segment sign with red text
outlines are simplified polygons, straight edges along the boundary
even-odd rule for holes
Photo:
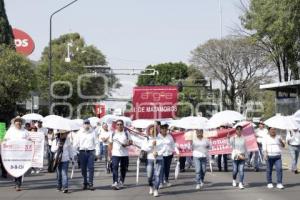
[[[16,47],[16,51],[26,56],[30,55],[34,50],[35,46],[33,39],[26,33],[24,31],[14,28],[13,27],[14,42]]]
[[[34,153],[34,146],[32,142],[28,140],[22,139],[20,140],[10,140],[6,141],[1,144],[1,155],[3,164],[6,170],[11,176],[15,177],[19,177],[25,174],[32,166],[32,161]]]
[[[235,133],[235,128],[230,128],[232,129],[227,129],[219,131],[218,132],[218,136],[216,137],[211,138],[211,143],[212,149],[208,152],[212,155],[225,154],[231,154],[232,150],[231,146],[228,144],[228,140],[227,136],[228,134],[232,137],[233,137]],[[245,138],[247,151],[250,152],[258,151],[258,148],[255,133],[253,128],[251,124],[250,123],[246,125],[245,125],[242,132],[243,137]]]
[[[104,104],[98,104],[96,105],[95,106],[95,112],[98,118],[101,118],[105,116],[106,114],[106,109]]]
[[[173,133],[172,135],[174,139],[176,146],[177,150],[178,149],[180,157],[191,156],[192,156],[192,142],[190,140],[186,140],[185,133],[183,132],[176,132],[178,133]]]
[[[235,135],[235,130],[236,129],[232,128],[230,129],[220,130],[216,132],[216,133],[214,137],[208,137],[211,143],[211,149],[209,152],[210,155],[227,154],[231,154],[232,150],[231,146],[228,143],[228,139],[227,137],[228,133],[231,137]],[[175,141],[177,147],[181,156],[192,156],[192,144],[190,140],[186,140],[185,133],[181,132],[177,133],[173,132],[172,135]],[[250,123],[245,125],[243,129],[242,134],[246,141],[246,147],[248,152],[251,152],[258,151],[258,148],[255,133],[253,128],[251,124]]]
[[[132,113],[134,119],[153,119],[172,118],[176,116],[177,109],[178,93],[176,86],[145,86],[141,87],[135,87],[133,90],[133,106]]]
[[[32,167],[37,168],[43,168],[44,152],[44,145],[45,137],[44,133],[40,132],[29,132],[30,139],[33,141],[34,145],[34,154],[32,162]]]

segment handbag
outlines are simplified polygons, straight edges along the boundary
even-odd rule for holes
[[[245,154],[241,153],[239,150],[235,149],[235,139],[234,137],[233,148],[231,156],[232,160],[245,160]]]

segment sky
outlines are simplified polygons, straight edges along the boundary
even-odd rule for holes
[[[220,17],[219,0],[78,0],[77,2],[58,13],[53,18],[53,38],[56,38],[63,34],[74,32],[80,33],[83,37],[88,45],[95,45],[106,57],[108,62],[108,66],[112,67],[117,73],[119,69],[142,69],[151,64],[155,64],[167,62],[176,62],[180,61],[188,63],[191,56],[190,52],[199,45],[204,43],[210,39],[220,38]],[[35,42],[35,51],[28,57],[33,60],[39,60],[43,49],[49,42],[49,20],[51,13],[72,1],[70,0],[5,0],[6,10],[10,24],[15,28],[21,29],[29,34]],[[240,0],[221,0],[222,10],[222,36],[233,34],[233,28],[240,24],[239,16],[242,14],[239,8]],[[128,94],[127,89],[135,85],[136,77],[130,76],[120,76],[121,83],[126,86],[118,92]]]

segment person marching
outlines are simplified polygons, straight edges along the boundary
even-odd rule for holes
[[[13,140],[20,139],[25,139],[29,140],[29,134],[27,130],[22,127],[22,125],[24,122],[24,120],[20,117],[18,116],[12,120],[12,124],[11,126],[6,133],[5,138],[4,136],[4,141],[10,140],[15,139]],[[16,191],[21,191],[22,180],[22,176],[15,178],[15,187]]]
[[[52,167],[53,153],[51,151],[52,142],[54,139],[54,130],[52,129],[48,129],[47,136],[46,134],[45,142],[47,145],[46,151],[47,153],[47,161],[48,171],[49,173],[52,172]]]
[[[70,140],[68,136],[68,132],[64,131],[60,131],[57,136],[57,137],[53,142],[51,147],[51,151],[56,154],[61,154],[57,156],[59,159],[56,167],[57,177],[57,190],[59,191],[63,191],[63,193],[68,193],[68,173],[69,161],[73,162],[75,154],[75,152]]]
[[[272,174],[273,166],[275,165],[276,172],[277,178],[277,186],[275,186],[279,189],[283,189],[284,187],[282,183],[282,178],[283,174],[282,169],[281,148],[285,148],[285,144],[281,136],[276,134],[276,128],[270,127],[267,129],[269,130],[269,134],[265,139],[263,143],[264,159],[266,160],[267,166],[266,174],[267,178],[267,183],[268,181],[267,187],[270,189],[274,187],[272,181]]]
[[[173,156],[173,152],[175,151],[175,143],[173,137],[169,134],[168,129],[169,125],[165,123],[165,124],[162,123],[160,127],[160,132],[158,136],[159,139],[163,141],[162,142],[166,149],[163,153],[163,172],[161,175],[161,186],[163,183],[166,187],[170,187],[171,185],[171,183],[169,183],[169,176],[171,164]]]
[[[232,186],[235,187],[237,186],[236,179],[238,172],[239,174],[239,187],[240,189],[244,189],[244,171],[246,156],[247,156],[246,141],[244,137],[242,135],[242,131],[243,127],[239,125],[237,125],[236,128],[236,135],[230,138],[229,134],[228,137],[229,143],[232,148],[233,171],[233,177]]]
[[[219,172],[223,171],[222,170],[222,164],[223,162],[224,171],[227,172],[228,172],[228,158],[227,156],[229,155],[225,154],[219,154],[217,157],[217,163]],[[219,128],[219,130],[223,130],[228,129],[233,126],[231,125],[233,124],[228,123],[221,125]]]
[[[211,147],[209,140],[203,137],[203,130],[197,129],[195,133],[196,133],[196,137],[193,137],[192,142],[193,155],[193,159],[195,164],[196,182],[196,190],[203,188],[204,184],[204,179],[206,171],[206,167],[208,155],[208,151]]]
[[[144,142],[141,149],[147,152],[147,165],[146,167],[148,180],[149,188],[150,186],[149,194],[154,196],[155,197],[159,196],[158,195],[158,191],[161,180],[161,175],[163,172],[163,155],[164,153],[167,149],[162,140],[161,137],[156,137],[155,127],[154,125],[150,125],[147,129],[147,138]]]
[[[89,189],[93,191],[94,189],[93,185],[94,173],[94,167],[95,157],[99,157],[99,145],[97,136],[95,132],[92,128],[88,119],[87,118],[84,122],[83,128],[81,128],[78,132],[76,138],[75,136],[74,147],[75,149],[79,149],[79,155],[81,171],[84,180],[83,185],[83,190]],[[88,175],[87,177],[87,173],[88,171]]]
[[[108,124],[103,122],[102,127],[100,131],[99,137],[99,141],[103,143],[102,150],[103,148],[103,154],[105,158],[106,172],[106,173],[110,173],[110,168],[108,162],[108,151],[109,139],[112,134],[112,133],[108,128]]]
[[[256,128],[255,134],[256,134],[258,149],[259,150],[254,153],[254,159],[255,171],[258,172],[261,164],[262,158],[263,160],[263,155],[262,144],[264,140],[264,139],[268,134],[268,130],[266,129],[264,124],[263,121],[260,121],[258,126],[259,126],[257,130]],[[249,159],[250,161],[250,158]]]
[[[292,166],[291,164],[291,171],[295,173],[296,174],[298,174],[297,166],[298,164],[298,159],[300,151],[300,134],[299,130],[289,130],[291,131],[287,131],[286,141],[288,145],[289,152],[290,152]]]
[[[112,165],[113,181],[112,188],[116,190],[117,190],[123,187],[129,162],[129,156],[127,147],[131,145],[133,143],[131,138],[129,134],[124,128],[124,124],[123,120],[116,120],[116,128],[115,132],[112,133],[109,140],[109,150],[111,157]],[[119,180],[119,163],[120,165],[120,169],[121,175]]]

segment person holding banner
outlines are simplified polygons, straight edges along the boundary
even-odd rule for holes
[[[204,179],[206,171],[206,167],[208,155],[208,151],[211,147],[209,140],[203,137],[203,130],[199,130],[199,129],[194,133],[196,133],[196,137],[193,137],[192,142],[193,155],[193,159],[195,164],[196,180],[196,190],[203,188],[204,184]]]
[[[118,190],[124,186],[124,183],[129,162],[129,156],[127,147],[133,144],[133,142],[128,132],[124,128],[124,124],[123,120],[118,119],[120,120],[116,120],[116,129],[111,135],[109,141],[109,153],[111,156],[112,166],[113,178],[113,182],[112,187],[114,190]],[[119,177],[119,164],[121,169],[120,168],[121,173],[120,180]]]
[[[24,124],[24,120],[20,117],[18,116],[12,120],[12,124],[11,126],[6,133],[5,138],[4,136],[4,141],[10,140],[14,140],[23,139],[29,140],[29,135],[28,131],[23,128],[22,125]],[[22,176],[15,178],[15,187],[16,191],[21,191],[22,180]]]
[[[226,154],[219,154],[217,157],[217,161],[219,173],[220,172],[222,171],[222,162],[223,160],[223,165],[225,173],[226,172],[228,172],[228,160],[227,156],[229,155]],[[219,130],[230,129],[228,128],[232,127],[232,124],[226,123],[228,124],[225,124],[221,126],[220,126]]]
[[[46,136],[45,141],[47,145],[46,152],[47,150],[47,158],[48,164],[47,162],[48,167],[48,171],[49,173],[53,171],[51,170],[52,166],[53,154],[51,151],[51,148],[52,142],[54,139],[54,130],[52,129],[48,129],[47,135]]]
[[[92,127],[91,128],[90,122],[87,118],[84,122],[83,128],[80,129],[75,137],[74,146],[75,149],[79,149],[79,155],[81,170],[82,175],[84,180],[82,189],[85,190],[89,188],[92,191],[94,191],[93,183],[94,175],[94,168],[95,156],[98,157],[99,155],[99,142],[97,136],[97,135]],[[89,172],[89,173],[87,177],[87,172]]]
[[[72,145],[69,137],[67,137],[69,132],[63,131],[61,131],[57,133],[57,137],[56,138],[53,142],[51,147],[51,151],[56,154],[62,154],[57,156],[59,159],[56,167],[57,177],[57,190],[59,191],[63,191],[63,193],[68,193],[68,171],[69,161],[73,162],[74,160],[75,152]]]
[[[167,186],[165,187],[170,187],[171,185],[171,183],[169,183],[169,177],[170,169],[172,161],[173,156],[173,152],[175,152],[175,143],[173,137],[169,134],[168,127],[169,127],[168,124],[164,123],[161,123],[160,130],[158,137],[162,142],[166,150],[164,151],[163,156],[163,172],[161,175],[161,184]]]
[[[273,188],[272,177],[273,166],[275,165],[276,172],[277,178],[277,186],[275,186],[279,189],[284,189],[284,187],[282,183],[282,176],[283,174],[282,169],[281,148],[285,148],[285,143],[281,137],[281,136],[276,134],[276,128],[270,127],[269,128],[269,134],[265,139],[263,143],[264,159],[266,160],[267,164],[267,168],[266,172],[268,185],[267,183],[267,188],[271,189]]]
[[[242,135],[243,126],[237,125],[236,128],[236,135],[230,138],[230,134],[229,136],[228,134],[229,144],[232,148],[233,171],[233,177],[232,186],[235,187],[237,186],[236,180],[237,176],[238,173],[239,175],[239,187],[240,189],[244,189],[244,170],[247,153],[246,142],[245,138]]]
[[[147,152],[147,168],[146,166],[149,188],[150,186],[149,194],[154,196],[155,197],[159,196],[158,195],[158,191],[161,180],[161,175],[163,172],[163,155],[167,149],[162,140],[161,137],[156,137],[155,129],[155,125],[150,125],[147,129],[147,138],[144,142],[142,146],[142,150],[146,152]]]

